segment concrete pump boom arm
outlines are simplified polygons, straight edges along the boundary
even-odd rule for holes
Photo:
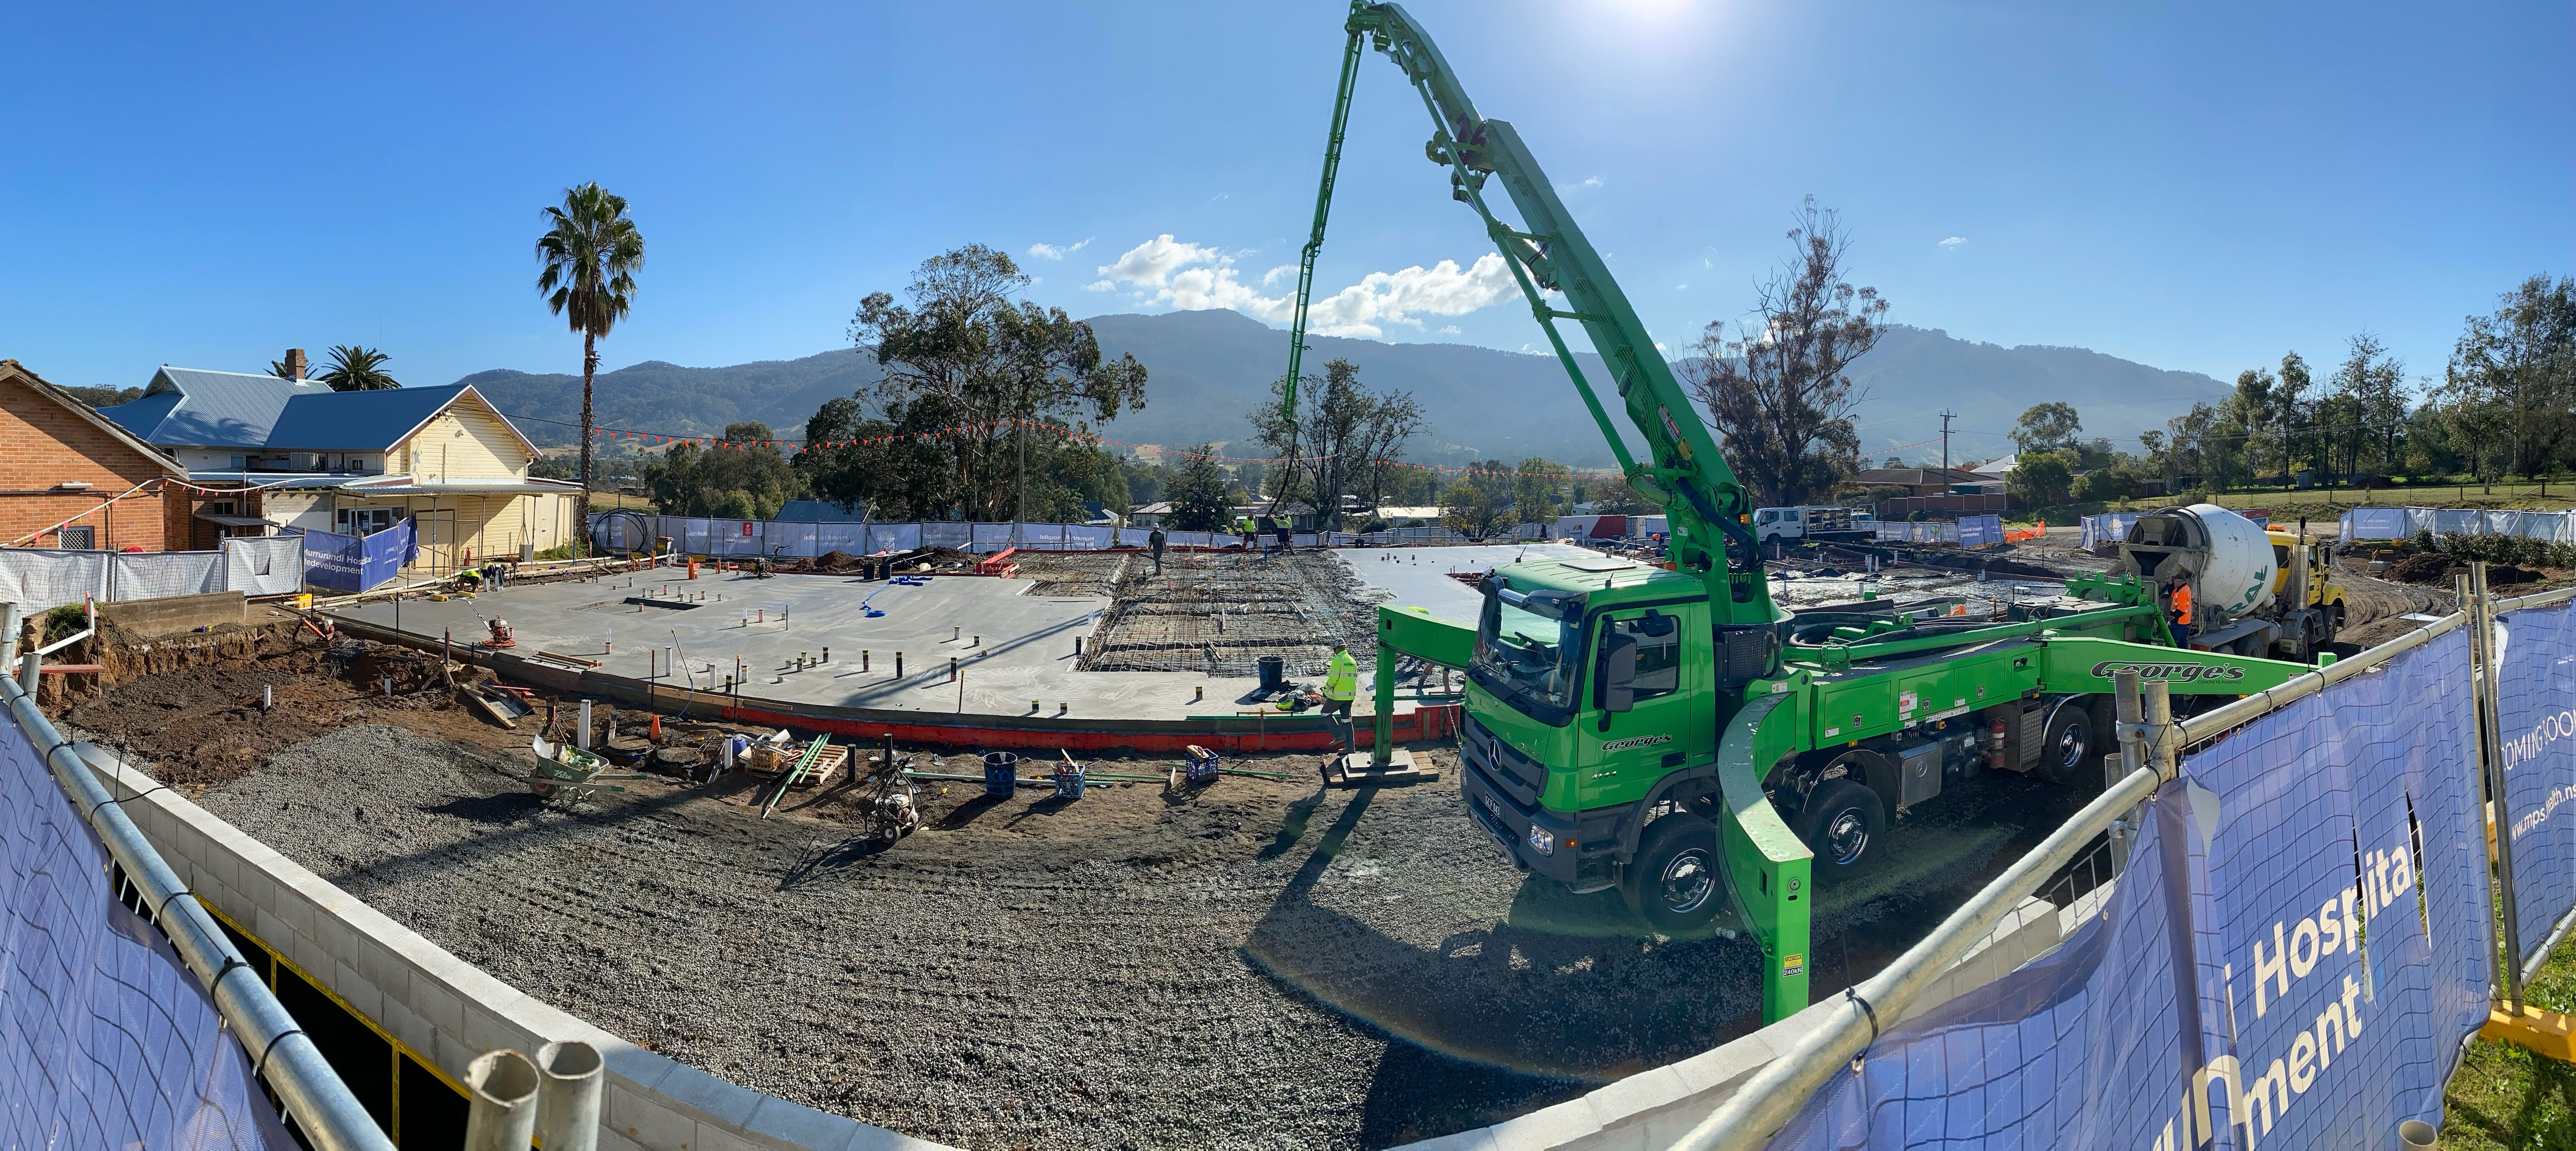
[[[1478,212],[1631,485],[1665,507],[1671,526],[1670,555],[1677,569],[1707,581],[1720,624],[1768,624],[1774,615],[1755,540],[1738,517],[1750,510],[1748,497],[1609,270],[1566,210],[1546,176],[1510,123],[1482,118],[1426,32],[1397,4],[1355,0],[1345,30],[1349,34],[1312,234],[1303,254],[1293,330],[1288,402],[1291,419],[1314,260],[1320,249],[1363,38],[1405,70],[1436,124],[1425,154],[1452,170],[1453,196]],[[1607,365],[1625,415],[1651,449],[1645,461],[1633,459],[1556,326],[1561,319],[1579,323]],[[1497,176],[1524,224],[1517,229],[1494,216],[1482,191]],[[1552,305],[1549,292],[1562,293],[1566,307]]]

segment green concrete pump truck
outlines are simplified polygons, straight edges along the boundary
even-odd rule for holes
[[[1293,420],[1311,288],[1363,48],[1371,44],[1404,70],[1435,122],[1426,150],[1498,247],[1631,486],[1666,510],[1671,530],[1664,567],[1606,557],[1512,563],[1484,578],[1481,617],[1470,627],[1399,607],[1380,610],[1377,758],[1385,763],[1397,652],[1466,668],[1460,782],[1469,811],[1515,865],[1584,892],[1616,887],[1658,932],[1688,933],[1727,909],[1764,950],[1764,1019],[1777,1020],[1807,1006],[1811,887],[1868,867],[1889,823],[1955,781],[1992,769],[2027,773],[2063,784],[2098,778],[2111,730],[2111,675],[2130,668],[2183,694],[2239,696],[2312,670],[2301,664],[2174,647],[2153,585],[2130,573],[2076,578],[2063,598],[1968,619],[1955,598],[1789,612],[1774,604],[1747,517],[1752,503],[1612,276],[1511,124],[1480,117],[1429,37],[1399,5],[1356,1],[1353,7],[1313,224],[1300,266],[1284,412]],[[2270,549],[2238,550],[2194,567],[2197,603],[2233,612],[2273,585]],[[1561,320],[1580,324],[1607,367],[1615,399],[1648,448],[1641,460],[1621,437],[1559,331]],[[1494,215],[1485,193],[1496,180],[1522,219],[1517,228]],[[2243,518],[2205,504],[2192,510],[2211,523]]]

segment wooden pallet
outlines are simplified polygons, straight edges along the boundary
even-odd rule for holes
[[[826,746],[804,773],[792,786],[798,790],[827,785],[849,763],[850,749],[839,745]],[[775,779],[783,772],[793,771],[801,755],[783,757],[775,766],[764,767],[745,759],[737,760],[737,769],[756,776]]]

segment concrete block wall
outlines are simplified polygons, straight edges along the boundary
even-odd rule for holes
[[[1728,1099],[1761,1068],[1792,1049],[1843,1003],[1832,995],[1794,1015],[1691,1058],[1626,1077],[1581,1097],[1490,1126],[1406,1145],[1397,1151],[1656,1151],[1672,1146]],[[2072,925],[2049,903],[2031,897],[2018,905],[1983,943],[1942,976],[1908,1009],[1909,1018],[1995,979],[2059,945]]]
[[[634,1045],[527,995],[461,960],[143,774],[84,742],[77,750],[126,811],[188,888],[415,1051],[461,1082],[471,1058],[505,1046],[532,1055],[548,1041],[580,1040],[599,1048],[608,1067],[600,1146],[605,1151],[947,1151],[941,1146],[755,1092]]]

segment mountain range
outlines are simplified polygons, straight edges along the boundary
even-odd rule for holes
[[[2207,375],[2155,368],[2080,348],[2027,345],[2008,348],[1900,324],[1850,370],[1864,397],[1856,407],[1865,452],[1875,461],[1897,447],[1909,462],[1939,462],[1940,411],[1953,411],[1953,460],[1990,457],[2012,450],[2004,437],[2022,409],[2058,400],[2077,407],[2086,433],[2133,448],[2136,434],[2228,388]],[[1541,456],[1576,465],[1610,465],[1612,457],[1555,357],[1471,346],[1310,337],[1307,371],[1346,357],[1370,388],[1408,390],[1424,405],[1431,427],[1407,452],[1425,462]],[[1172,446],[1242,440],[1251,430],[1244,414],[1267,399],[1269,382],[1285,367],[1286,333],[1235,311],[1213,310],[1092,317],[1104,353],[1133,355],[1149,369],[1148,404],[1101,430],[1115,442]],[[823,402],[875,384],[882,376],[871,352],[842,348],[795,359],[696,369],[653,360],[601,374],[594,401],[599,426],[673,436],[713,435],[729,422],[758,419],[789,439]],[[579,418],[579,376],[494,370],[464,376],[541,444],[571,444]],[[1587,351],[1577,361],[1619,419],[1601,359]]]

